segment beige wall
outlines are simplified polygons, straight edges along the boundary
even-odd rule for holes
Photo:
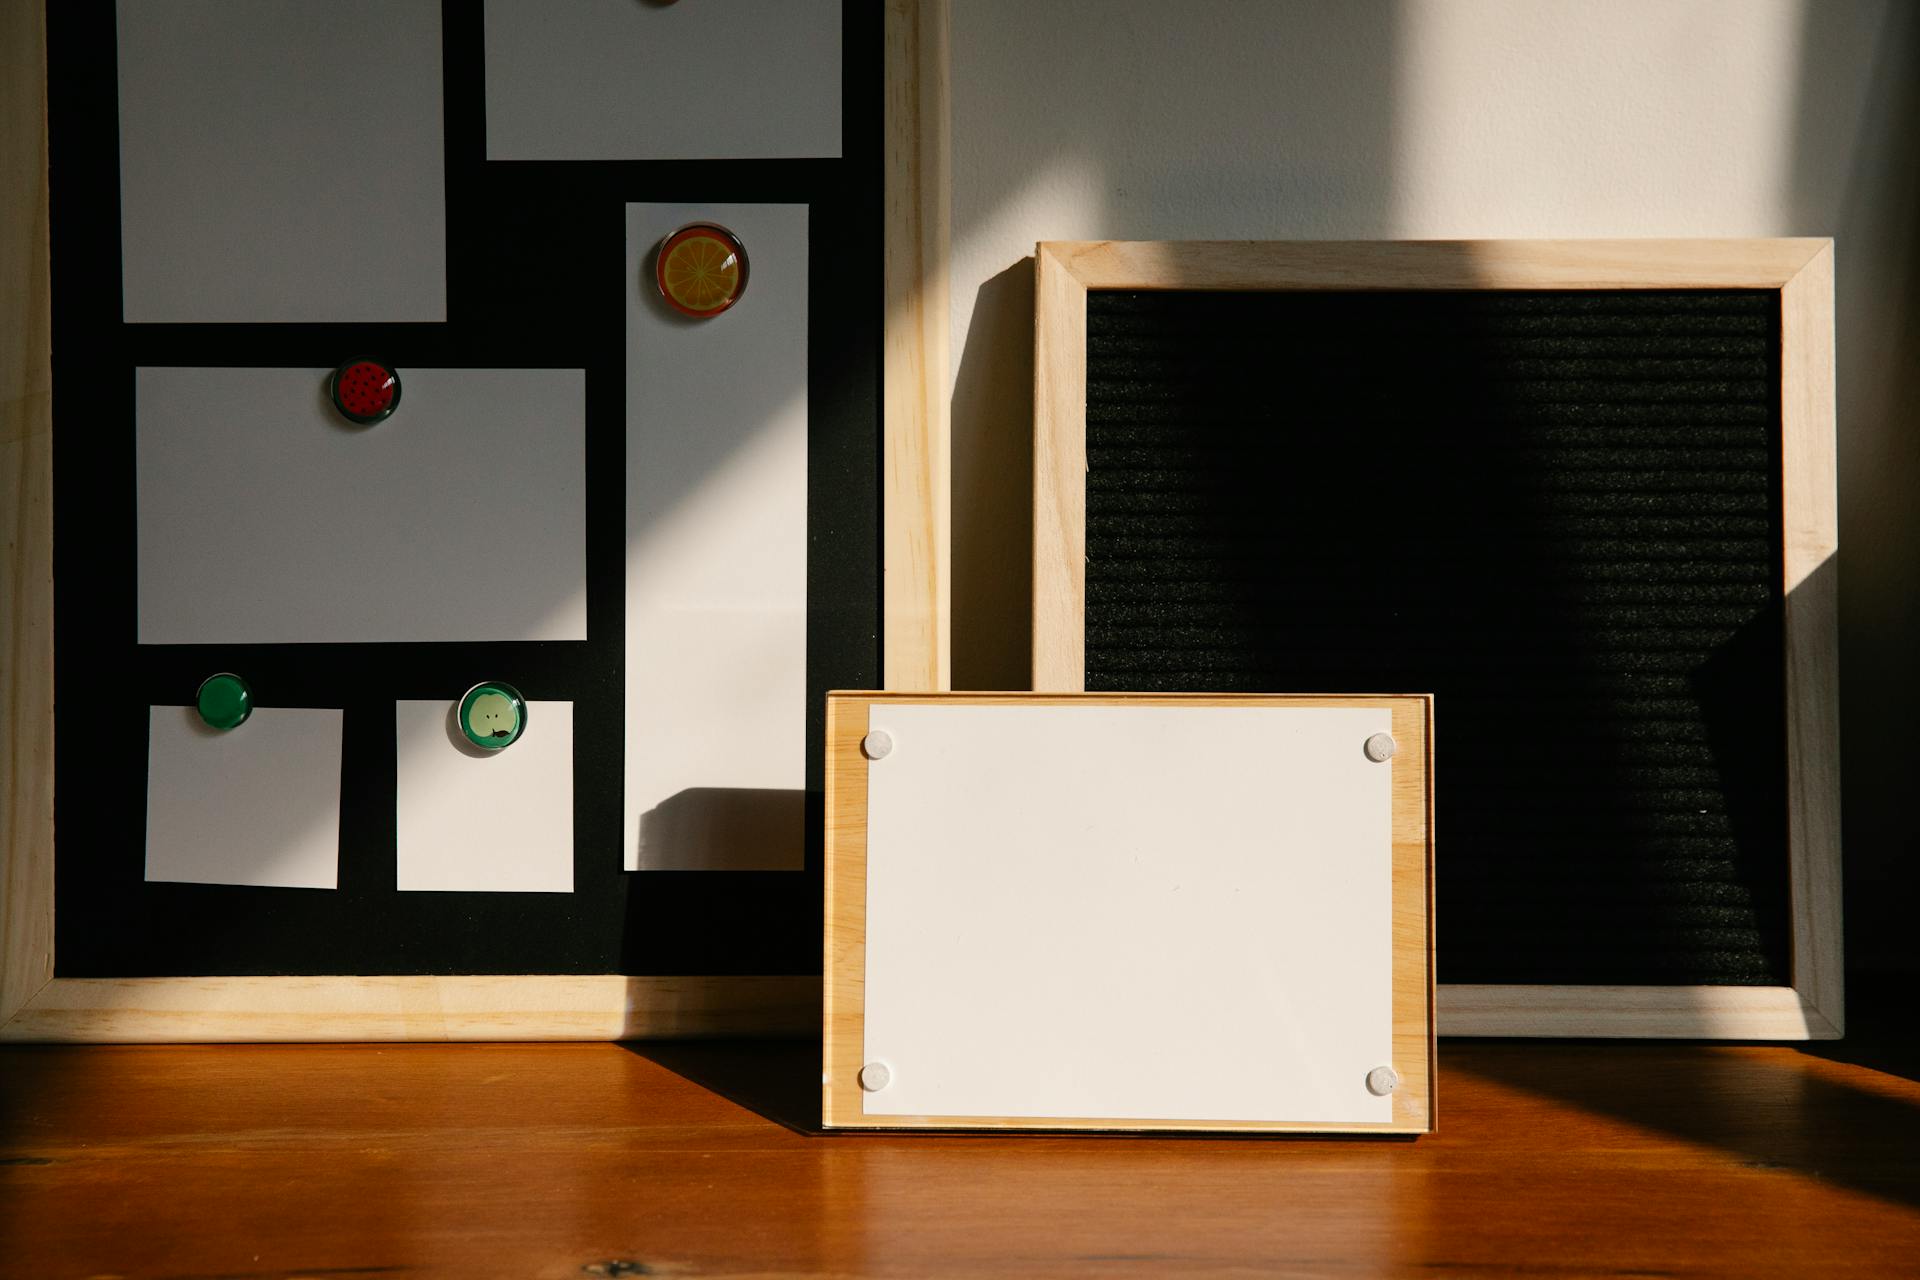
[[[1892,731],[1920,717],[1920,108],[1920,5],[1903,0],[1179,0],[952,0],[953,152],[952,266],[954,686],[1021,687],[1027,676],[1032,244],[1038,239],[1692,236],[1830,235],[1837,238],[1844,762],[1850,958],[1867,968],[1914,967],[1916,951],[1893,914],[1897,898],[1920,893],[1920,838],[1905,809],[1904,761],[1886,745]]]

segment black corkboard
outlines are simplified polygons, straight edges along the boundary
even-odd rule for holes
[[[82,0],[48,6],[55,443],[56,969],[57,977],[366,974],[806,974],[820,971],[820,804],[824,691],[878,686],[880,675],[881,8],[865,0],[844,5],[843,158],[807,160],[489,163],[485,157],[482,5],[449,0],[443,6],[449,321],[441,325],[122,324],[114,4]],[[146,364],[330,367],[349,354],[376,353],[400,367],[562,367],[586,369],[588,638],[570,643],[142,646],[135,642],[133,369]],[[808,701],[793,708],[793,733],[806,735],[809,845],[804,872],[625,872],[621,870],[625,308],[625,204],[630,201],[798,201],[810,205]],[[200,679],[218,669],[245,672],[267,706],[344,706],[340,887],[333,892],[144,882],[145,706],[191,703]],[[569,894],[401,893],[394,888],[394,701],[457,697],[476,667],[513,681],[530,698],[575,702],[575,891]]]
[[[1785,985],[1790,980],[1777,291],[1434,292],[1092,292],[1087,297],[1086,689],[1435,693],[1438,980],[1450,983]]]

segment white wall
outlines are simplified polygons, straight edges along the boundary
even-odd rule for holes
[[[1032,249],[1037,239],[1694,236],[1831,235],[1837,239],[1844,757],[1851,959],[1869,967],[1914,966],[1893,902],[1920,890],[1920,841],[1905,814],[1905,760],[1886,747],[1889,728],[1920,718],[1920,711],[1920,198],[1920,6],[1905,0],[1016,0],[953,0],[953,353],[955,686],[1022,687],[1027,678]]]

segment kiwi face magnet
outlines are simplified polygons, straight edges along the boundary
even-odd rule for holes
[[[474,686],[463,695],[457,712],[460,729],[471,743],[485,750],[499,750],[509,746],[519,738],[526,725],[527,713],[524,698],[513,686],[498,682],[482,682]]]

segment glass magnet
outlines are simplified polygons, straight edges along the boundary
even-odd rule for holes
[[[712,223],[693,223],[676,230],[662,242],[655,261],[655,282],[663,298],[673,309],[693,318],[711,318],[730,308],[744,292],[748,278],[748,259],[742,242],[728,229]]]
[[[459,724],[466,737],[476,746],[489,750],[503,749],[516,741],[523,731],[527,720],[526,704],[518,690],[508,684],[490,681],[476,684],[463,695],[458,711]]]
[[[213,729],[230,730],[245,722],[253,710],[251,689],[242,678],[231,673],[218,673],[208,677],[199,687],[196,697],[197,711],[203,721]]]
[[[360,425],[376,424],[391,416],[401,400],[401,384],[396,371],[392,367],[370,359],[354,359],[337,366],[329,381],[329,392],[336,409],[348,420]]]

